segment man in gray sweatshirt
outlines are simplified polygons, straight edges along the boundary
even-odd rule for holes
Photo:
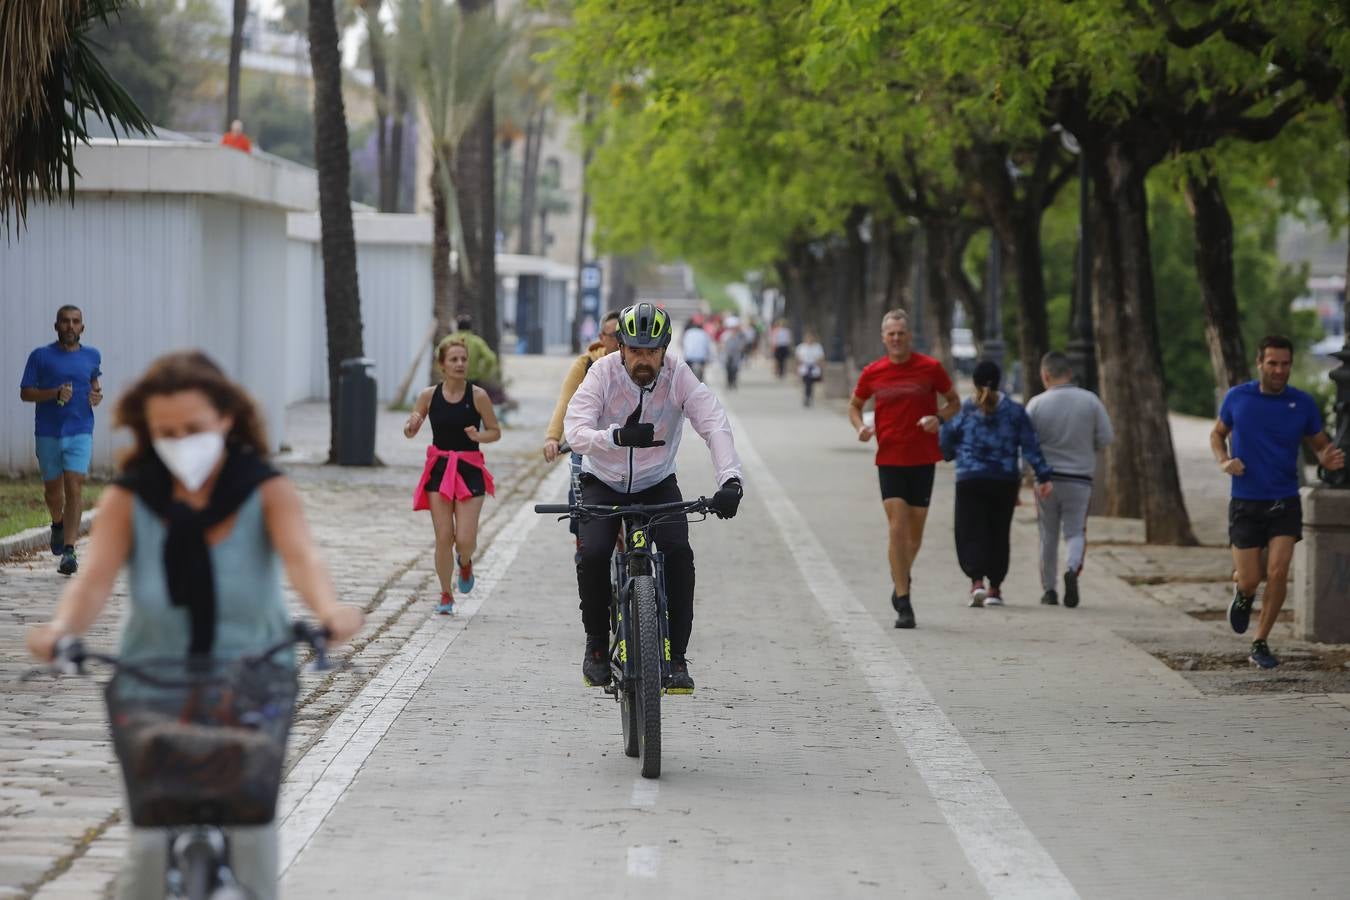
[[[1058,545],[1061,529],[1067,545],[1066,569],[1064,573],[1064,606],[1075,607],[1079,603],[1078,579],[1085,556],[1085,529],[1097,453],[1113,441],[1113,431],[1107,412],[1096,394],[1071,384],[1073,373],[1066,356],[1058,352],[1049,352],[1041,360],[1041,376],[1048,390],[1031,399],[1025,408],[1037,433],[1045,459],[1054,470],[1052,478],[1054,489],[1048,497],[1037,499],[1040,539],[1040,570],[1044,593],[1041,603],[1053,606],[1059,602],[1056,587]]]

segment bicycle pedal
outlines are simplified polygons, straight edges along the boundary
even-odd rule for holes
[[[617,696],[618,687],[612,682],[603,686],[604,693],[614,696]]]

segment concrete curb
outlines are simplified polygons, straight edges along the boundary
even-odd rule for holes
[[[0,562],[37,550],[49,549],[50,526],[39,526],[0,539]],[[81,518],[80,535],[88,534],[95,514],[92,509],[84,512]]]

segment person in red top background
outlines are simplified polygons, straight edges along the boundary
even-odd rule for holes
[[[221,144],[232,147],[246,153],[251,153],[252,143],[248,136],[244,133],[242,121],[234,118],[228,132],[222,136]]]
[[[849,418],[861,443],[877,438],[876,460],[884,509],[889,525],[889,561],[893,585],[891,601],[897,615],[896,628],[916,627],[910,595],[910,571],[922,542],[937,462],[942,459],[938,436],[940,426],[960,411],[960,399],[946,370],[937,359],[913,351],[907,312],[893,308],[882,317],[882,338],[887,355],[863,368],[849,406]],[[863,416],[864,404],[874,397],[875,401],[874,425],[866,425]]]

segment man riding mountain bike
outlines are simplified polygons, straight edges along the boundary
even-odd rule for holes
[[[612,505],[672,503],[682,500],[674,469],[685,417],[708,445],[720,487],[710,500],[711,510],[722,519],[735,516],[742,495],[741,466],[725,410],[710,389],[687,366],[665,352],[671,340],[671,321],[664,310],[647,301],[623,309],[619,321],[620,351],[595,361],[567,407],[563,432],[574,451],[583,455],[581,503]],[[580,521],[577,578],[586,643],[582,675],[589,686],[608,685],[611,675],[609,656],[610,558],[621,523],[616,518],[593,518]],[[695,566],[684,517],[654,526],[651,537],[664,555],[670,630],[671,677],[666,687],[683,692],[694,690],[685,655],[692,628]]]

